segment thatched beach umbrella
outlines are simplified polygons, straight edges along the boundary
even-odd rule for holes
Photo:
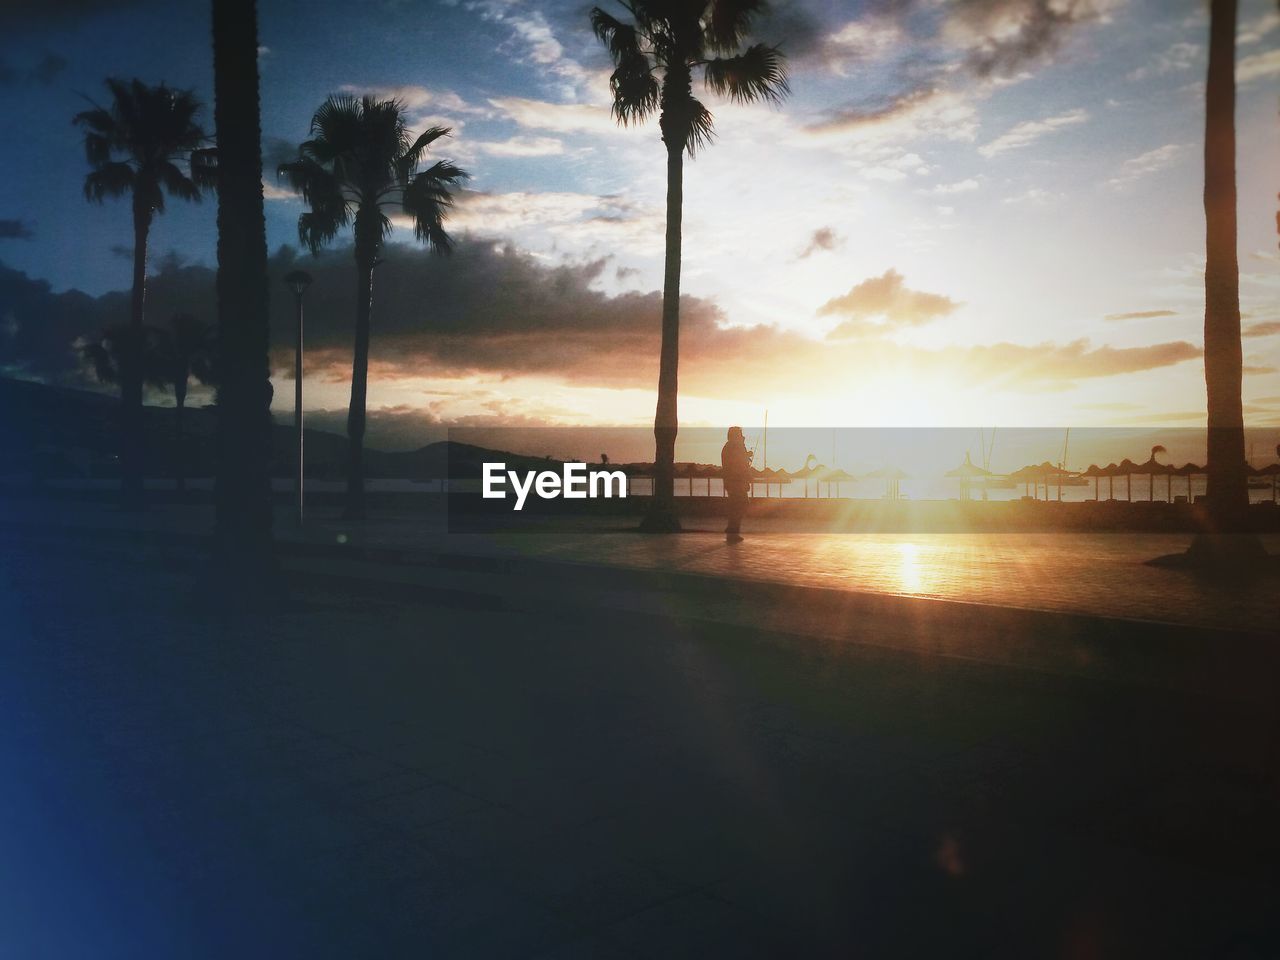
[[[810,453],[806,458],[804,466],[798,470],[790,474],[792,479],[803,479],[805,484],[804,489],[804,497],[809,497],[809,479],[818,473],[827,469],[822,465],[816,462],[816,454]]]
[[[1082,476],[1092,478],[1094,483],[1095,502],[1100,499],[1100,482],[1102,477],[1107,475],[1106,468],[1101,467],[1096,464],[1092,464],[1083,472]]]
[[[820,486],[824,481],[827,485],[827,496],[831,498],[832,484],[836,484],[836,496],[839,497],[839,483],[856,480],[854,476],[839,468],[833,468],[819,467],[814,475],[816,483]]]
[[[901,499],[900,486],[900,481],[910,476],[897,467],[889,466],[867,474],[868,478],[882,479],[886,480],[886,489],[885,498],[894,500]]]
[[[970,485],[975,478],[989,477],[993,474],[989,471],[972,463],[970,453],[966,451],[965,460],[961,465],[946,473],[946,477],[960,479],[960,500],[965,501],[970,500]]]
[[[762,482],[765,486],[765,497],[771,497],[770,486],[776,482],[779,486],[778,496],[782,497],[781,488],[782,483],[789,482],[789,477],[785,471],[773,468],[763,467],[765,468],[753,469],[753,475],[757,477],[759,482]]]
[[[1157,454],[1167,453],[1166,448],[1161,445],[1156,445],[1151,448],[1149,459],[1139,466],[1139,472],[1147,474],[1149,485],[1149,502],[1154,502],[1154,476],[1159,475],[1168,475],[1171,468],[1157,461]]]
[[[1126,457],[1117,466],[1116,471],[1116,475],[1122,475],[1126,477],[1126,502],[1132,502],[1131,487],[1131,479],[1133,474],[1142,472],[1143,468]]]
[[[1028,465],[1007,475],[1009,480],[1024,486],[1024,496],[1032,496],[1038,500],[1038,486],[1041,474],[1040,468],[1036,465]]]
[[[1189,503],[1193,501],[1191,490],[1191,479],[1193,475],[1204,473],[1206,469],[1193,463],[1189,462],[1180,467],[1174,468],[1170,467],[1170,483],[1173,476],[1179,476],[1185,478],[1187,497]]]

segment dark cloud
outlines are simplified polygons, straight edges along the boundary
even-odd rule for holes
[[[51,85],[67,66],[69,62],[60,55],[47,50],[38,62],[28,70],[21,70],[10,64],[7,60],[0,58],[0,86],[8,86],[25,83],[46,86]]]
[[[69,26],[91,17],[145,5],[156,0],[5,0],[0,5],[0,30],[9,33],[16,33],[32,27],[49,26]]]
[[[0,219],[0,239],[16,239],[29,240],[34,238],[35,234],[32,226],[23,220],[15,219]]]
[[[46,51],[40,60],[28,74],[30,81],[46,86],[52,84],[68,65],[68,61],[57,53]]]
[[[375,385],[410,377],[441,383],[475,376],[488,380],[537,375],[580,386],[650,389],[656,384],[662,300],[659,291],[607,294],[594,287],[608,266],[607,258],[555,266],[505,245],[463,240],[452,257],[436,257],[415,246],[389,245],[375,274],[370,380]],[[681,387],[691,395],[750,400],[766,395],[841,389],[852,376],[876,376],[883,372],[1016,389],[1059,389],[1076,380],[1154,369],[1200,356],[1199,347],[1181,341],[1127,349],[1072,343],[957,345],[933,349],[900,344],[883,337],[820,341],[776,326],[732,327],[714,302],[688,295],[681,300]],[[55,382],[85,382],[75,344],[128,317],[128,291],[90,297],[77,291],[54,294],[46,284],[0,266],[0,370]],[[283,247],[270,258],[274,371],[283,378],[292,367],[292,299],[281,279],[290,270],[302,265],[315,278],[306,299],[308,377],[345,384],[350,374],[357,277],[350,248],[335,249],[313,258]],[[945,296],[908,290],[892,271],[855,287],[830,310],[862,322],[874,312],[906,325],[949,312],[957,305]],[[155,324],[182,310],[212,323],[216,313],[213,269],[161,256],[148,283],[148,315]],[[546,417],[543,408],[490,410],[489,418]],[[456,385],[473,395],[479,384]]]
[[[944,33],[967,50],[967,65],[979,77],[1010,75],[1057,52],[1070,32],[1077,26],[1103,19],[1112,4],[1104,0],[962,0],[951,5],[943,28]]]
[[[262,149],[264,177],[268,180],[274,182],[277,178],[277,169],[279,165],[296,159],[298,155],[298,143],[283,137],[273,136],[268,136],[263,139]]]
[[[818,54],[835,70],[851,54],[854,62],[874,56],[889,62],[888,78],[879,80],[873,90],[827,112],[808,128],[814,132],[840,131],[889,121],[929,108],[949,94],[961,92],[968,81],[1005,79],[1053,58],[1077,28],[1104,20],[1115,0],[917,0],[870,4],[859,21],[867,30],[855,35],[852,52],[836,43],[840,23],[829,21],[831,32],[820,40]]]
[[[805,259],[817,252],[831,251],[843,244],[843,238],[838,235],[833,228],[825,226],[814,231],[802,252],[798,255],[797,259]]]

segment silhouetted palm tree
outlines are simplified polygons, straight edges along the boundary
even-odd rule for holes
[[[1237,199],[1235,165],[1235,38],[1238,0],[1212,0],[1210,7],[1210,41],[1206,96],[1206,110],[1204,207],[1206,216],[1205,326],[1205,370],[1208,412],[1208,507],[1219,530],[1235,527],[1248,502],[1242,405],[1242,353],[1237,246]]]
[[[191,377],[204,384],[213,384],[214,377],[215,337],[210,326],[189,313],[178,313],[171,318],[168,330],[160,331],[159,350],[166,385],[173,390],[175,402],[175,475],[177,490],[185,490],[186,472],[184,416],[186,398]]]
[[[126,348],[142,342],[141,331],[144,324],[146,264],[149,232],[155,215],[164,212],[166,195],[198,203],[202,189],[212,184],[212,169],[202,148],[208,138],[197,120],[202,106],[192,92],[148,85],[139,80],[106,79],[105,84],[112,97],[110,106],[94,106],[77,114],[72,121],[84,130],[85,157],[92,168],[84,183],[85,198],[98,203],[109,197],[130,196],[132,203],[134,238],[131,320],[136,335],[125,343]],[[136,365],[126,362],[120,370],[123,406],[122,491],[126,505],[137,508],[142,502],[142,382],[133,372]]]
[[[136,374],[140,383],[157,387],[169,387],[163,331],[147,326],[142,327],[140,340],[132,324],[119,323],[105,329],[98,340],[81,346],[82,356],[92,365],[95,377],[100,383],[117,385],[123,383],[126,378]],[[136,371],[130,366],[137,363]]]
[[[440,160],[425,169],[419,169],[431,144],[450,134],[449,128],[433,127],[413,139],[406,124],[404,103],[399,100],[334,95],[327,99],[311,120],[311,138],[300,145],[298,160],[280,165],[278,174],[300,191],[311,209],[299,216],[299,239],[315,254],[347,225],[353,225],[358,287],[351,394],[348,418],[347,518],[360,519],[365,513],[363,455],[374,269],[382,244],[393,226],[383,208],[397,206],[413,220],[415,236],[437,253],[448,253],[453,244],[443,225],[453,204],[453,191],[470,177],[449,160]]]
[[[634,21],[626,24],[597,7],[589,14],[594,33],[608,49],[616,68],[610,79],[614,117],[622,126],[638,123],[656,113],[667,154],[666,239],[660,367],[654,432],[656,444],[653,502],[642,528],[657,532],[679,530],[674,510],[674,466],[678,416],[679,311],[683,188],[683,157],[709,145],[714,134],[712,113],[692,94],[693,75],[700,70],[707,89],[738,102],[779,102],[789,91],[783,54],[776,48],[758,43],[738,52],[748,37],[753,19],[764,9],[764,0],[621,0]]]
[[[271,437],[267,252],[263,203],[256,6],[254,0],[212,0],[212,20],[217,147],[218,449],[215,492],[217,553],[223,593],[268,590],[275,570],[271,534],[273,511],[270,482]]]

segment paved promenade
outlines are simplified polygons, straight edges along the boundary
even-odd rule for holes
[[[275,533],[280,543],[366,549],[407,558],[448,554],[552,560],[631,569],[685,573],[862,592],[1266,633],[1276,631],[1275,597],[1280,588],[1280,575],[1210,580],[1187,572],[1147,566],[1148,559],[1183,551],[1192,538],[1185,535],[1135,534],[837,534],[778,532],[766,522],[748,520],[746,544],[726,547],[713,519],[690,519],[690,532],[671,537],[645,537],[630,531],[626,519],[583,519],[581,532],[502,534],[449,533],[441,512],[378,512],[361,526],[342,523],[332,508],[315,510],[301,531],[287,509],[279,509]],[[141,518],[126,516],[108,505],[71,502],[17,501],[0,505],[0,522],[125,531],[135,529],[205,535],[213,528],[210,506],[155,505]],[[1262,537],[1272,554],[1280,555],[1280,535]]]
[[[711,577],[693,615],[677,605],[688,590],[623,569],[624,592],[576,567],[587,593],[640,596],[644,612],[575,607],[562,579],[558,609],[532,613],[522,569],[484,564],[380,564],[381,579],[339,576],[340,566],[291,556],[294,590],[278,609],[249,617],[193,601],[203,567],[191,543],[172,538],[39,536],[0,530],[0,754],[6,765],[0,788],[0,956],[78,958],[190,957],[572,957],[1265,956],[1280,942],[1275,709],[1155,690],[876,646],[887,630],[926,631],[930,616],[904,617],[897,606],[843,624],[849,643],[828,643],[733,622]],[[1026,620],[1003,623],[994,614],[944,630],[971,647]],[[379,597],[364,588],[396,572],[411,589]],[[699,537],[678,540],[695,557]]]

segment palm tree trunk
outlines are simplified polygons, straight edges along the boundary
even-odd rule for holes
[[[185,443],[184,420],[186,389],[185,376],[182,381],[175,380],[175,459],[174,463],[176,488],[180,495],[185,493],[186,486],[185,465]]]
[[[130,327],[130,337],[125,347],[121,373],[122,417],[121,457],[122,503],[126,509],[141,509],[144,500],[143,461],[144,452],[142,399],[143,385],[142,335],[144,324],[148,238],[153,215],[151,210],[135,197],[133,205],[134,245]]]
[[[273,584],[275,567],[271,534],[273,512],[270,483],[271,438],[267,254],[261,176],[262,170],[255,0],[213,0],[213,36],[215,79],[215,122],[218,133],[218,271],[217,275],[219,371],[218,407],[218,457],[215,493],[217,558],[224,585],[264,596]]]
[[[667,179],[666,242],[660,366],[654,432],[656,441],[653,497],[649,513],[640,528],[649,532],[674,532],[680,529],[674,503],[674,471],[675,443],[678,430],[678,410],[679,312],[682,242],[683,166],[683,144],[672,143],[667,146]]]
[[[1208,505],[1214,527],[1221,532],[1238,529],[1247,505],[1242,404],[1242,355],[1237,248],[1237,200],[1235,170],[1235,38],[1238,0],[1212,0],[1209,60],[1206,93],[1206,111],[1204,208],[1206,217],[1205,326],[1205,372],[1208,413]]]
[[[366,408],[374,263],[375,254],[360,250],[357,255],[358,286],[357,309],[351,391],[347,428],[349,442],[345,515],[347,519],[362,520],[366,513],[364,478],[364,438],[366,426]]]

